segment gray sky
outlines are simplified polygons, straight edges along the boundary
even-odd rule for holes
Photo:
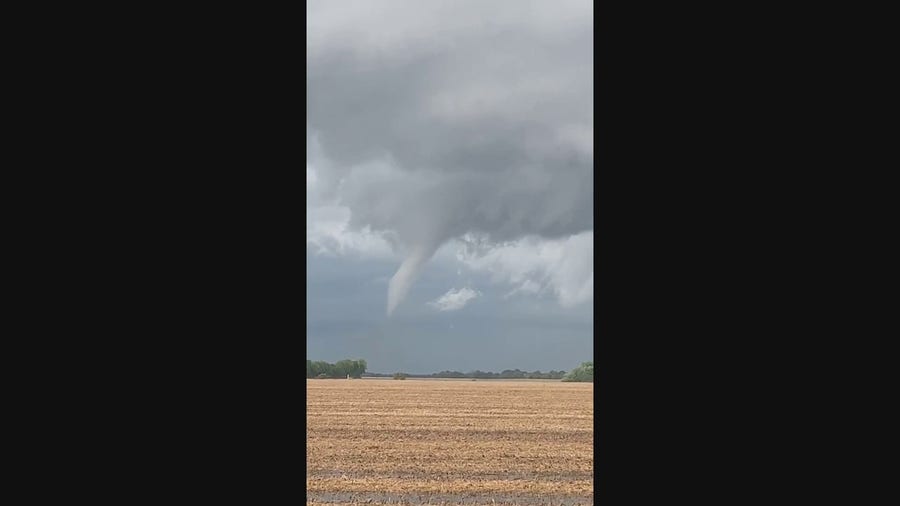
[[[592,356],[593,248],[593,9],[591,1],[322,0],[307,2],[307,349],[309,359],[335,361],[344,358],[366,358],[371,372],[435,372],[439,370],[570,369]]]

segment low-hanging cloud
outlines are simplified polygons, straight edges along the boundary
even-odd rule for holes
[[[564,239],[544,240],[534,237],[526,237],[519,240],[486,248],[474,238],[464,237],[461,241],[465,247],[458,251],[457,259],[471,269],[490,273],[493,281],[506,283],[515,287],[506,295],[548,293],[554,295],[564,307],[574,306],[593,299],[593,232],[584,232]]]
[[[466,287],[457,290],[451,289],[443,295],[434,301],[427,303],[431,306],[440,311],[455,311],[461,309],[470,301],[478,297],[480,293],[470,288]]]
[[[567,1],[383,0],[378,2],[310,0],[307,4],[307,151],[322,198],[349,209],[348,226],[355,230],[368,230],[387,240],[405,258],[389,283],[387,310],[391,315],[434,252],[449,240],[476,232],[493,244],[532,236],[559,240],[593,229],[593,5],[589,0]]]

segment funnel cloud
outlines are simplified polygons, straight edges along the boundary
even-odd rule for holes
[[[397,305],[404,299],[417,275],[420,273],[426,262],[430,259],[434,252],[434,245],[421,244],[406,257],[393,277],[390,279],[388,288],[387,311],[388,317],[392,314]]]

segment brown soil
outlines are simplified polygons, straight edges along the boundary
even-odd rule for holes
[[[307,504],[593,504],[593,384],[580,383],[497,381],[459,382],[447,381],[307,380]]]

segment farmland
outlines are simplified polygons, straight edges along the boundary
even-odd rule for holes
[[[593,504],[593,383],[564,383],[557,381],[514,381],[366,380],[307,380],[307,500],[309,505],[330,504]]]

